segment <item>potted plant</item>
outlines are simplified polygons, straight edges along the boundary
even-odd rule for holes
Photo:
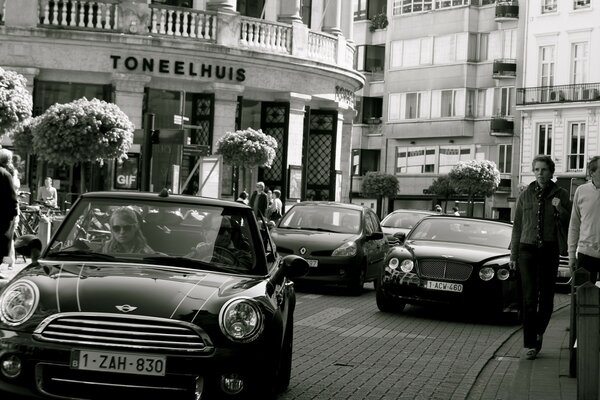
[[[388,25],[388,21],[387,16],[384,12],[380,12],[372,17],[370,20],[371,20],[371,24],[369,28],[370,32],[374,32],[379,29],[385,29]]]

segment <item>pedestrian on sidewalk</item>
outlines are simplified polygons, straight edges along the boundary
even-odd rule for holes
[[[0,151],[0,210],[3,210],[0,213],[0,262],[6,262],[5,257],[10,257],[13,244],[13,235],[17,216],[19,212],[17,194],[14,177],[15,171],[12,159],[13,155],[10,150],[2,148]]]
[[[253,208],[256,217],[265,216],[267,209],[269,201],[268,197],[265,191],[265,186],[264,182],[257,182],[256,189],[252,194],[249,201],[249,205]]]
[[[543,337],[553,312],[554,288],[559,262],[559,256],[562,251],[566,255],[567,246],[566,239],[568,225],[571,213],[571,205],[568,192],[556,184],[552,179],[555,169],[555,163],[548,155],[538,155],[533,159],[532,168],[536,179],[519,195],[513,226],[511,244],[510,269],[518,271],[521,283],[522,295],[523,340],[526,359],[535,359],[542,347]]]
[[[595,156],[588,162],[587,169],[587,173],[591,180],[586,183],[581,185],[576,189],[573,200],[573,204],[568,233],[568,245],[569,265],[572,272],[578,267],[586,269],[590,275],[590,282],[595,283],[597,279],[598,272],[600,272],[600,250],[598,246],[600,242],[600,156]]]

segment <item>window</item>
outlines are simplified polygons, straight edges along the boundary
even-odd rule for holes
[[[356,21],[361,20],[366,20],[367,18],[367,12],[368,0],[354,0],[354,13],[353,13],[355,22]]]
[[[499,88],[495,88],[494,99],[494,115],[503,117],[512,115],[512,104],[514,96],[514,87],[501,87]]]
[[[450,35],[447,35],[436,37],[434,42],[433,59],[434,64],[442,64],[456,61],[456,37],[455,33]]]
[[[434,173],[436,160],[436,147],[397,147],[396,152],[396,173],[420,174],[421,173]]]
[[[542,0],[542,5],[541,14],[550,13],[557,11],[557,0]]]
[[[465,116],[468,117],[474,117],[477,115],[476,112],[476,98],[477,94],[476,90],[471,89],[467,89],[466,94],[467,95],[466,99],[466,103]]]
[[[394,0],[393,7],[393,15],[399,15],[427,11],[431,10],[433,1],[431,0]]]
[[[500,173],[511,173],[512,155],[512,144],[501,144],[497,147],[499,148],[498,159],[498,168]]]
[[[421,93],[406,93],[405,119],[412,119],[421,118],[421,111],[420,107],[421,103]]]
[[[365,45],[367,46],[357,46],[357,49],[355,53],[356,58],[355,63],[355,68],[360,71],[375,72],[379,72],[383,71],[384,64],[385,60],[385,46]]]
[[[441,93],[441,117],[452,117],[456,116],[456,103],[455,105],[456,97],[456,90],[442,90]]]
[[[38,116],[42,114],[51,106],[56,103],[66,103],[85,97],[88,99],[93,99],[95,98],[109,102],[113,101],[112,96],[112,85],[102,85],[86,83],[53,82],[37,80],[36,79],[34,84],[33,107],[33,115]]]
[[[477,92],[477,116],[481,117],[486,115],[486,105],[487,89],[478,89]]]
[[[574,3],[573,8],[576,9],[590,8],[590,0],[574,0]]]
[[[547,155],[551,155],[552,145],[552,128],[553,128],[551,123],[543,123],[538,125],[538,149],[537,154]]]
[[[471,146],[450,145],[446,146],[439,146],[439,168],[438,173],[441,174],[447,173],[460,161],[467,161],[473,159],[474,152]]]
[[[311,24],[312,4],[312,0],[301,0],[301,4],[300,13],[302,20],[303,23],[310,28],[311,28]]]
[[[571,49],[571,84],[585,83],[587,79],[588,53],[588,46],[587,42],[583,42],[579,43],[573,43]]]
[[[541,46],[539,56],[540,64],[539,68],[540,74],[540,86],[554,86],[554,46]]]
[[[190,8],[193,8],[193,1],[191,0],[152,0],[153,5],[154,4],[159,4],[171,6]]]
[[[356,102],[356,106],[357,114],[354,120],[355,123],[362,124],[377,124],[381,123],[383,103],[383,98],[377,97],[357,97]]]
[[[586,127],[584,122],[576,122],[570,124],[570,129],[568,163],[568,171],[577,172],[583,171],[585,166],[585,147]]]
[[[264,18],[263,12],[264,10],[265,0],[237,0],[237,6],[236,10],[243,16],[255,18]]]

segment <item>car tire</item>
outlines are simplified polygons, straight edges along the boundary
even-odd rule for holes
[[[348,285],[348,289],[351,295],[360,296],[362,293],[366,279],[366,267],[361,265],[359,272],[352,280]]]
[[[383,312],[393,313],[394,312],[402,312],[406,306],[406,302],[402,301],[396,301],[391,299],[387,296],[385,294],[381,288],[380,282],[377,286],[376,295],[376,303],[379,310]]]

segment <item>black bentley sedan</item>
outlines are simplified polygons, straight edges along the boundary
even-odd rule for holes
[[[139,399],[273,398],[290,383],[295,295],[292,279],[309,271],[307,261],[296,255],[281,257],[276,251],[264,220],[258,223],[250,207],[238,203],[190,196],[163,194],[98,192],[83,194],[74,205],[40,257],[18,273],[0,293],[0,394],[4,399],[21,395],[34,398],[103,399],[118,397]]]
[[[518,316],[519,304],[517,280],[509,268],[510,247],[512,224],[499,221],[451,216],[427,216],[417,223],[405,238],[401,236],[402,245],[391,248],[384,263],[385,269],[376,283],[376,300],[378,308],[383,312],[402,311],[407,304],[419,304],[423,305],[444,304],[468,307],[477,306],[490,313],[505,312],[516,312]]]
[[[381,273],[384,258],[388,248],[388,242],[381,228],[379,219],[371,208],[359,205],[322,201],[307,201],[294,204],[285,214],[272,231],[273,238],[280,253],[302,255],[310,265],[308,274],[298,279],[298,283],[315,283],[345,286],[353,295],[360,295],[365,282],[375,280]]]

